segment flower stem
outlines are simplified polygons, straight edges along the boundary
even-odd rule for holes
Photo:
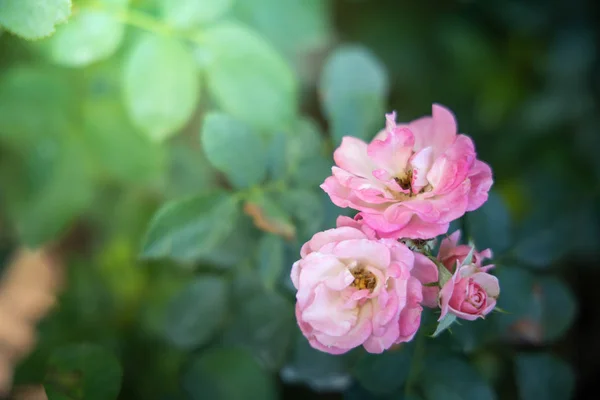
[[[419,375],[421,366],[420,362],[424,358],[425,354],[425,342],[424,344],[425,336],[422,332],[418,332],[415,341],[415,347],[412,358],[409,373],[405,385],[405,396],[407,397],[414,391],[414,387]]]

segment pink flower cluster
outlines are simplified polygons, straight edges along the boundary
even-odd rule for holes
[[[425,241],[447,232],[450,222],[479,207],[486,201],[493,181],[490,167],[476,158],[474,144],[468,136],[457,134],[457,126],[451,111],[434,104],[432,116],[421,118],[408,124],[396,125],[394,114],[387,115],[387,127],[369,144],[353,137],[345,137],[334,155],[336,165],[321,187],[328,193],[333,203],[340,207],[351,207],[359,212],[354,218],[338,217],[336,228],[317,233],[301,249],[301,259],[294,263],[291,273],[292,282],[297,290],[296,315],[300,329],[314,348],[333,354],[341,354],[361,345],[370,353],[380,353],[396,344],[412,340],[420,326],[423,307],[441,308],[440,320],[450,314],[470,321],[482,317],[495,308],[499,287],[498,280],[487,272],[493,266],[482,266],[482,261],[492,256],[490,249],[478,253],[466,245],[459,245],[460,232],[456,232],[441,242],[437,258],[422,247],[409,248],[404,243],[407,239]]]

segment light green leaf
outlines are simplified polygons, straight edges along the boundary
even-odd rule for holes
[[[198,98],[200,88],[199,79],[195,67],[193,58],[188,49],[179,41],[157,35],[148,35],[143,37],[133,46],[124,66],[124,86],[125,102],[133,122],[138,127],[153,140],[161,141],[173,135],[185,125],[194,111]]]
[[[451,279],[452,279],[452,273],[446,268],[442,265],[443,266],[438,266],[439,278],[439,286],[442,287]]]
[[[83,398],[91,400],[112,400],[117,398],[119,394],[123,372],[118,359],[108,351],[99,346],[91,344],[71,344],[54,350],[50,356],[46,369],[44,384],[49,399],[59,399],[61,395],[66,399]]]
[[[237,313],[231,325],[226,330],[224,336],[224,343],[231,345],[237,345],[246,348],[269,369],[278,370],[285,359],[296,328],[293,306],[291,302],[275,292],[265,293],[259,291],[247,297],[241,297]]]
[[[211,164],[225,174],[234,186],[241,188],[252,186],[259,183],[265,178],[267,166],[267,146],[263,138],[253,129],[236,119],[226,114],[213,112],[206,115],[201,130],[201,140],[204,151]]]
[[[444,316],[444,317],[438,324],[435,331],[432,335],[432,337],[436,337],[440,335],[441,333],[447,329],[455,322],[457,318],[454,314],[449,313]]]
[[[358,360],[354,368],[353,374],[360,384],[369,391],[376,394],[388,394],[393,392],[400,388],[405,382],[409,375],[414,351],[414,343],[405,343],[396,351],[387,351],[382,354],[366,354]]]
[[[222,325],[226,317],[227,309],[228,287],[226,283],[222,278],[214,276],[202,276],[197,278],[172,299],[167,311],[164,323],[164,330],[166,338],[174,345],[183,349],[193,349],[206,343]]]
[[[424,363],[427,367],[422,379],[421,386],[426,400],[494,400],[496,397],[494,393],[478,373],[466,362],[461,359],[454,357],[441,357],[438,355],[431,357]]]
[[[71,13],[71,0],[0,0],[0,25],[4,27],[8,30],[26,39],[38,39],[49,35],[53,33],[57,24],[65,22]]]
[[[364,139],[370,139],[384,126],[385,116],[385,104],[389,85],[386,71],[380,61],[366,49],[358,46],[342,46],[333,52],[327,60],[320,79],[319,90],[321,94],[323,111],[330,123],[333,139],[339,144],[343,136],[349,135]]]
[[[209,349],[193,360],[188,370],[183,375],[183,387],[191,400],[218,399],[254,400],[256,399],[273,400],[277,398],[275,383],[271,377],[262,369],[248,352],[242,349],[226,348]]]
[[[472,242],[468,245],[471,246],[469,252],[463,261],[460,266],[465,266],[471,264],[473,260],[473,256],[475,249],[475,247]]]
[[[142,247],[142,258],[169,258],[183,262],[190,262],[198,260],[211,251],[228,236],[239,214],[237,201],[225,192],[215,192],[168,203],[158,211],[151,222]]]
[[[208,87],[211,94],[222,109],[233,116],[256,127],[275,130],[288,124],[295,115],[297,106],[297,84],[293,73],[284,60],[257,34],[241,25],[231,22],[225,22],[209,27],[202,36],[204,47],[209,53],[208,61],[205,67]]]
[[[521,353],[516,356],[516,368],[515,373],[519,391],[520,399],[525,400],[536,400],[540,399],[549,400],[568,400],[572,398],[575,387],[575,375],[572,367],[551,354],[542,353],[534,354]]]
[[[259,32],[292,61],[299,61],[304,52],[322,47],[330,40],[332,27],[330,2],[319,0],[288,0],[284,2],[277,0],[242,0],[235,3],[234,10],[235,15],[243,22],[253,27]]]
[[[268,234],[263,236],[259,244],[258,250],[259,252],[259,274],[263,283],[267,289],[273,290],[283,270],[284,258],[284,243],[281,237],[272,234]]]
[[[192,28],[197,25],[206,23],[216,19],[228,11],[232,4],[233,0],[166,0],[160,0],[161,13],[168,23],[179,28]]]
[[[102,10],[83,8],[65,25],[57,27],[56,33],[47,41],[50,59],[57,64],[73,67],[81,67],[110,56],[117,50],[123,38],[125,29],[123,24],[117,19],[113,13],[125,9],[129,0],[100,0],[100,4],[103,8]],[[111,11],[104,11],[105,8]]]

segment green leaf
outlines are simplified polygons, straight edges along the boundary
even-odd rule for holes
[[[165,176],[167,160],[166,148],[148,138],[134,127],[128,117],[121,100],[120,73],[120,63],[111,63],[88,68],[85,73],[87,86],[83,106],[83,128],[86,144],[98,165],[101,173],[122,182],[135,185],[159,182]]]
[[[242,297],[235,317],[231,326],[227,328],[223,339],[225,344],[241,346],[248,349],[263,365],[272,370],[278,370],[285,359],[296,328],[293,304],[275,292],[265,293],[259,291],[246,298]]]
[[[222,325],[227,315],[227,307],[228,289],[227,284],[222,278],[214,276],[202,276],[195,279],[172,300],[166,313],[165,326],[165,337],[174,345],[183,349],[192,349],[207,343]]]
[[[67,24],[57,27],[56,33],[47,41],[50,60],[58,64],[71,67],[81,67],[109,57],[117,50],[124,36],[125,27],[113,14],[126,9],[129,0],[100,0],[100,5],[110,11],[82,8],[77,13]]]
[[[257,399],[272,400],[277,399],[277,393],[274,381],[245,350],[230,348],[217,348],[208,350],[193,360],[188,370],[184,373],[183,382],[183,388],[192,400],[211,399],[224,399],[253,400]]]
[[[541,322],[544,329],[544,339],[548,341],[553,341],[562,337],[574,323],[577,311],[577,304],[575,296],[569,288],[562,282],[554,277],[542,277],[540,281],[542,300],[542,317]]]
[[[404,344],[396,351],[387,351],[381,354],[366,354],[358,360],[353,370],[353,374],[359,383],[365,388],[371,392],[377,394],[386,394],[391,393],[399,389],[406,381],[409,375],[411,368],[411,363],[414,352],[414,345],[411,343]]]
[[[0,158],[0,184],[7,215],[15,226],[20,239],[32,248],[54,239],[89,206],[93,193],[89,158],[81,139],[80,128],[74,125],[72,110],[74,99],[73,93],[69,89],[69,82],[61,71],[49,68],[18,67],[7,71],[0,82],[0,140],[2,151]]]
[[[285,210],[281,208],[278,202],[271,196],[264,192],[259,191],[255,191],[248,198],[244,206],[244,211],[247,215],[251,216],[256,227],[266,232],[273,233],[281,236],[291,241],[296,235],[296,228],[292,222],[290,216]]]
[[[224,111],[241,120],[259,128],[275,130],[289,123],[296,113],[297,103],[297,84],[293,73],[283,59],[259,36],[247,28],[232,22],[223,22],[206,29],[202,36],[204,47],[209,54],[205,69],[209,91],[218,104]]]
[[[306,338],[298,333],[293,354],[289,363],[282,369],[280,374],[283,381],[290,384],[297,384],[302,383],[307,385],[312,389],[318,392],[331,391],[336,392],[343,391],[351,385],[352,379],[347,370],[347,355],[341,356],[336,356],[319,351],[311,347]]]
[[[183,262],[190,262],[198,260],[211,251],[228,236],[239,214],[236,200],[225,192],[215,192],[168,203],[156,213],[151,222],[142,247],[142,258],[169,258]]]
[[[489,195],[488,201],[480,208],[466,215],[468,233],[473,239],[479,249],[491,248],[496,256],[501,255],[511,244],[511,217],[505,204],[500,196],[492,191]]]
[[[142,37],[133,47],[124,65],[124,92],[126,105],[134,124],[138,127],[153,140],[162,141],[173,135],[187,123],[195,109],[200,89],[200,84],[193,58],[189,50],[179,41],[157,35],[149,35]]]
[[[211,164],[225,174],[234,186],[241,188],[252,186],[259,183],[265,178],[267,166],[267,147],[262,137],[253,129],[236,119],[222,113],[213,112],[206,115],[201,129],[201,140],[204,151]]]
[[[273,290],[280,277],[283,269],[284,259],[284,243],[281,237],[272,234],[268,234],[263,236],[259,244],[258,250],[259,254],[259,274],[263,283],[267,289]]]
[[[168,0],[160,0],[161,13],[168,23],[179,28],[192,28],[197,25],[206,23],[216,19],[228,11],[234,0],[204,0],[200,1],[194,0],[180,0],[176,1]]]
[[[321,0],[288,0],[284,2],[276,0],[243,0],[236,2],[234,9],[235,15],[243,22],[253,27],[261,34],[291,61],[298,62],[307,51],[316,49],[325,45],[331,36],[332,25],[331,18],[331,5]]]
[[[65,22],[71,13],[71,0],[0,0],[0,26],[4,27],[8,30],[26,39],[38,39],[49,35],[53,33],[57,24]]]
[[[442,287],[451,279],[452,279],[452,273],[446,268],[442,265],[443,266],[438,266],[439,278],[439,286]],[[470,253],[472,257],[472,254],[473,248],[472,248]]]
[[[441,333],[447,329],[455,322],[457,318],[454,314],[449,313],[444,316],[444,317],[438,324],[435,331],[432,335],[432,337],[436,337],[440,335]]]
[[[295,123],[293,127],[292,134],[288,139],[286,154],[287,162],[287,174],[293,184],[300,187],[313,188],[321,184],[326,177],[330,175],[332,162],[329,158],[325,158],[323,154],[323,135],[315,122],[307,118],[302,118]]]
[[[321,193],[312,190],[300,189],[290,189],[282,193],[280,197],[279,202],[284,209],[298,222],[296,224],[300,243],[308,240],[323,227],[325,215],[325,208],[321,198]]]
[[[475,247],[473,243],[470,243],[469,246],[471,246],[469,252],[463,261],[461,265],[461,267],[464,266],[471,264],[473,260],[473,256],[475,249]]]
[[[452,357],[441,357],[437,354],[435,357],[431,357],[424,363],[427,367],[421,382],[422,391],[426,400],[492,400],[496,398],[495,394],[478,373],[467,363],[460,358]]]
[[[364,139],[371,139],[384,125],[384,108],[388,91],[388,80],[386,72],[380,61],[366,49],[358,46],[342,46],[334,51],[327,60],[320,79],[319,90],[321,94],[323,111],[329,121],[333,137],[336,143],[340,143],[343,136],[349,135]]]
[[[236,267],[241,262],[249,259],[253,256],[258,245],[258,240],[260,233],[252,224],[250,220],[240,215],[235,222],[233,229],[228,236],[209,252],[203,256],[203,260],[217,267],[228,268]]]
[[[218,178],[214,169],[210,164],[200,146],[190,146],[185,142],[180,143],[174,143],[168,148],[170,161],[168,179],[166,191],[168,199],[176,199],[189,196],[216,189],[218,185]]]
[[[567,400],[572,398],[575,388],[575,374],[571,366],[550,354],[541,353],[535,354],[521,353],[516,356],[516,368],[515,373],[519,391],[519,397],[523,400],[535,400],[539,399],[550,400]]]
[[[496,274],[500,282],[502,289],[497,305],[507,312],[496,319],[501,331],[517,341],[526,341],[534,343],[545,343],[554,341],[562,337],[571,326],[575,319],[577,308],[575,297],[569,289],[560,281],[552,277],[537,278],[528,271],[518,268],[504,266],[499,268]]]
[[[54,350],[48,360],[44,385],[50,400],[62,398],[69,399],[109,400],[116,399],[119,393],[123,371],[116,357],[111,353],[99,346],[91,344],[72,344]]]

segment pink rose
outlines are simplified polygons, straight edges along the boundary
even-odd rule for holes
[[[293,264],[291,275],[292,281],[297,291],[296,316],[301,331],[315,349],[334,354],[341,354],[361,345],[370,353],[381,353],[395,343],[410,340],[418,327],[417,317],[421,286],[420,281],[410,278],[415,256],[406,246],[392,239],[374,239],[374,231],[367,227],[363,230],[363,222],[340,216],[337,228],[317,233],[301,248],[301,259]]]
[[[424,117],[405,125],[396,125],[394,113],[387,115],[387,127],[369,144],[352,137],[344,137],[341,146],[333,153],[336,164],[332,169],[333,175],[327,178],[321,186],[338,207],[348,207],[361,211],[362,219],[383,237],[398,238],[430,238],[446,232],[451,221],[461,217],[467,211],[475,210],[487,200],[489,190],[493,182],[490,167],[477,159],[473,142],[467,135],[457,135],[456,121],[449,109],[433,104],[431,117]]]
[[[456,231],[447,238],[443,239],[440,245],[438,256],[438,260],[451,272],[453,272],[457,264],[460,266],[471,251],[471,247],[467,245],[457,245],[460,239],[461,233],[460,231]],[[473,253],[472,263],[479,267],[480,267],[483,260],[491,258],[493,255],[491,249],[487,249],[480,252],[474,250]]]
[[[458,264],[455,272],[452,277],[445,283],[440,292],[440,304],[441,312],[440,321],[449,312],[460,318],[473,321],[478,318],[482,318],[494,309],[496,305],[496,300],[500,292],[499,284],[496,277],[487,273],[482,269],[473,264],[461,266]]]

